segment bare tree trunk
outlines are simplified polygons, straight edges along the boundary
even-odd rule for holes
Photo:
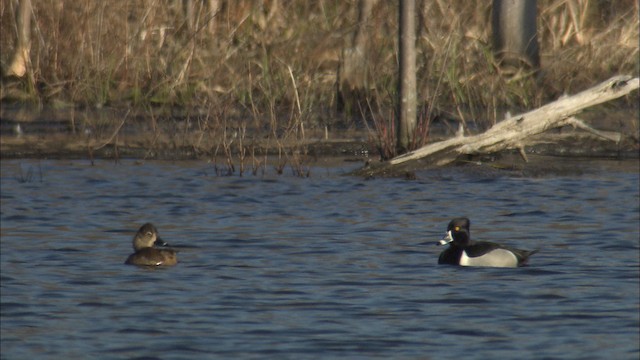
[[[492,13],[492,24],[494,52],[503,66],[516,68],[527,67],[538,69],[540,65],[539,48],[537,36],[537,0],[493,0]]]
[[[416,52],[415,45],[416,41],[415,26],[416,13],[415,8],[415,0],[400,0],[399,18],[400,34],[399,33],[400,55],[399,95],[397,123],[397,145],[398,153],[404,153],[410,150],[412,136],[415,132],[416,122],[416,108],[417,104],[416,83]]]
[[[16,13],[17,37],[17,45],[15,49],[13,59],[6,72],[6,76],[10,76],[23,77],[27,71],[27,67],[29,62],[30,46],[31,15],[32,11],[31,0],[21,0]]]
[[[340,68],[338,70],[338,79],[337,110],[340,112],[344,111],[350,113],[359,107],[359,103],[363,98],[366,91],[366,70],[367,40],[366,27],[373,8],[377,0],[359,0],[358,5],[358,22],[350,43],[344,48],[342,52]]]

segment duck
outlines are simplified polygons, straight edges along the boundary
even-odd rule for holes
[[[124,264],[143,266],[172,266],[177,264],[177,260],[176,251],[168,248],[164,249],[153,246],[158,246],[165,247],[170,246],[159,237],[157,228],[151,223],[146,223],[139,228],[132,241],[135,252],[128,257]]]
[[[439,255],[438,264],[445,264],[465,266],[486,267],[509,267],[513,268],[527,265],[527,262],[530,256],[538,252],[538,250],[529,251],[517,249],[491,242],[483,241],[472,241],[470,234],[470,220],[465,217],[455,218],[449,222],[445,236],[436,244],[441,245],[450,245]]]

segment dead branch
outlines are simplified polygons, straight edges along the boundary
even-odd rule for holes
[[[454,161],[460,155],[486,154],[509,149],[519,149],[523,153],[523,147],[528,143],[527,138],[545,132],[551,129],[569,125],[577,127],[604,138],[618,142],[622,139],[620,134],[596,130],[573,116],[577,113],[586,108],[624,96],[640,87],[640,79],[629,76],[616,76],[594,87],[572,96],[562,98],[556,101],[529,112],[511,117],[495,125],[484,133],[467,137],[458,137],[427,145],[421,148],[390,160],[387,165],[396,165],[411,160],[419,159],[431,156],[437,157],[436,165],[444,165]]]

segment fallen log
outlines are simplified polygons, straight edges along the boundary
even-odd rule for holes
[[[595,129],[573,116],[584,109],[599,104],[624,96],[640,87],[640,79],[629,76],[616,76],[598,85],[572,96],[565,96],[556,101],[526,113],[510,117],[496,124],[484,133],[471,136],[460,136],[427,145],[413,151],[394,158],[385,163],[355,172],[370,175],[389,171],[395,166],[411,160],[427,158],[432,163],[438,166],[446,165],[454,161],[461,155],[479,155],[493,153],[505,150],[518,149],[526,162],[525,146],[530,144],[529,138],[552,129],[569,125],[589,132],[612,141],[619,142],[621,138],[621,134],[602,131]]]

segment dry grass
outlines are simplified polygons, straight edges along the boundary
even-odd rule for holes
[[[26,80],[20,85],[31,101],[53,105],[70,104],[79,107],[98,108],[106,106],[132,109],[147,116],[151,149],[160,136],[173,136],[177,146],[188,142],[200,148],[206,138],[217,140],[224,148],[211,151],[229,158],[232,152],[239,152],[240,173],[244,173],[251,141],[251,130],[266,132],[270,141],[276,144],[293,139],[305,139],[305,130],[346,125],[336,111],[335,87],[339,56],[357,17],[355,1],[316,1],[267,2],[255,0],[227,1],[216,12],[198,4],[193,28],[186,25],[178,2],[155,0],[119,1],[86,1],[34,1],[31,64],[33,84]],[[435,113],[450,112],[466,121],[493,123],[502,117],[502,111],[536,107],[565,93],[573,93],[618,73],[638,74],[638,14],[640,9],[638,0],[603,2],[584,0],[555,0],[540,2],[539,34],[542,62],[541,73],[504,74],[494,60],[490,46],[490,2],[446,1],[422,1],[419,17],[418,58],[419,95],[428,121]],[[395,104],[397,51],[395,3],[382,1],[375,6],[369,25],[369,86],[384,113],[392,112]],[[1,1],[0,6],[0,64],[6,67],[15,43],[14,1]],[[192,140],[184,130],[174,129],[162,135],[157,122],[169,122],[177,108],[199,135]],[[300,163],[304,149],[298,148],[295,153],[282,154],[281,159]],[[229,128],[242,129],[242,145],[229,139]],[[254,173],[261,154],[254,155],[250,150]],[[426,138],[427,128],[414,141],[421,142]],[[227,162],[225,169],[235,171],[234,162]],[[2,97],[8,95],[3,81]]]

